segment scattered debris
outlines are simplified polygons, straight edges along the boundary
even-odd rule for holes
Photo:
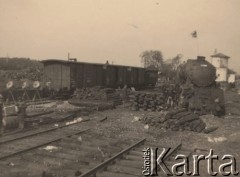
[[[208,142],[216,143],[225,141],[228,139],[225,137],[216,137],[214,138],[208,137]]]
[[[214,127],[205,128],[205,130],[203,132],[207,134],[213,132],[219,128],[216,126],[212,126]]]
[[[140,117],[136,116],[134,116],[133,120],[130,122],[134,122],[139,121],[142,119]]]
[[[144,129],[148,130],[149,129],[149,125],[147,123],[145,126],[144,124]]]
[[[59,123],[57,122],[66,121],[72,120],[76,117],[76,113],[72,112],[66,113],[53,112],[55,113],[46,114],[48,115],[43,115],[32,118],[25,118],[26,125],[29,126],[38,125],[42,125],[52,123],[57,123],[53,126],[55,126]]]
[[[100,147],[98,147],[98,149],[101,153],[103,158],[104,156],[105,158],[105,155],[103,151],[102,151]]]
[[[82,137],[80,136],[76,139],[81,142],[82,142]]]
[[[108,117],[106,116],[102,118],[98,121],[100,122],[104,122],[103,121],[107,120]]]
[[[69,125],[74,124],[80,122],[84,121],[83,120],[80,116],[79,118],[75,119],[72,121],[66,122],[66,125]]]
[[[58,150],[58,147],[50,145],[47,146],[43,148],[43,149],[51,152],[55,150]]]
[[[11,162],[7,165],[10,166],[14,166],[16,165],[12,162]]]
[[[84,109],[84,111],[86,110],[82,107],[76,106],[71,104],[67,101],[62,101],[61,103],[60,101],[56,108],[56,111],[61,112],[70,112],[83,111]]]

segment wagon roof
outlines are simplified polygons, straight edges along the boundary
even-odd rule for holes
[[[85,62],[73,61],[69,61],[58,59],[47,59],[40,61],[43,63],[62,63],[69,64],[73,63],[84,64],[99,65],[102,66],[107,64],[100,63],[95,63]],[[145,69],[142,67],[131,66],[123,65],[108,64],[107,65],[111,66],[115,66],[128,67],[141,69]]]

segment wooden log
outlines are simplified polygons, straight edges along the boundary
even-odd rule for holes
[[[176,114],[180,113],[181,112],[185,112],[186,110],[186,108],[183,108],[175,111],[169,112],[166,116],[166,118],[170,118]]]
[[[190,112],[180,112],[176,114],[171,117],[171,119],[179,119],[190,114],[193,114]]]
[[[175,125],[179,126],[184,124],[184,123],[193,121],[194,120],[199,119],[199,117],[195,114],[190,114],[188,115],[184,117],[183,117],[175,122]]]
[[[199,133],[203,131],[205,129],[206,125],[202,120],[201,122],[197,128],[196,127],[196,132],[200,132]]]
[[[207,134],[212,132],[218,129],[218,127],[217,126],[213,126],[213,127],[208,128],[204,130],[204,134],[205,132]]]

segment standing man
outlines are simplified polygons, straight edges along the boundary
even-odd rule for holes
[[[0,95],[0,138],[3,134],[3,98],[1,94]]]
[[[128,97],[127,90],[127,85],[124,85],[123,89],[122,90],[122,95],[123,103],[125,103],[126,102]]]
[[[24,120],[26,117],[26,110],[27,106],[25,102],[20,98],[19,97],[19,101],[17,105],[18,107],[18,114],[19,124],[19,128],[22,129],[24,128],[25,120]]]

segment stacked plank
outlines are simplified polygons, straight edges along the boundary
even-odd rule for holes
[[[80,100],[86,100],[103,101],[107,101],[112,102],[115,104],[113,105],[118,105],[122,104],[122,102],[120,96],[115,90],[115,89],[110,88],[106,88],[99,86],[95,86],[97,87],[86,88],[78,89],[75,91],[74,98],[76,98]]]
[[[107,88],[104,89],[105,95],[104,97],[106,101],[111,101],[113,102],[115,106],[120,105],[123,103],[120,95],[115,89]]]
[[[203,132],[204,128],[205,130],[206,125],[199,117],[199,116],[193,113],[188,111],[185,109],[180,109],[180,110],[168,112],[165,116],[164,114],[160,114],[157,116],[150,116],[146,117],[143,119],[144,123],[149,125],[152,126],[157,127],[161,129],[169,129],[175,131],[183,131],[185,130],[197,132]]]
[[[102,101],[86,100],[81,100],[74,98],[67,101],[69,102],[69,103],[76,106],[85,107],[89,107],[94,109],[95,110],[100,111],[109,109],[113,109],[115,106],[112,102]]]
[[[164,104],[165,100],[163,94],[161,93],[135,93],[137,94],[133,95],[131,100],[133,104],[132,109],[132,110],[139,111],[137,110],[152,111],[160,111],[164,109]]]
[[[98,107],[100,109],[107,109],[110,107],[114,107],[118,105],[122,104],[122,100],[119,93],[114,89],[110,88],[106,88],[99,86],[95,87],[78,89],[77,89],[74,94],[73,99],[69,100],[69,103],[80,106],[94,107]]]
[[[74,92],[74,97],[79,99],[86,100],[98,100],[103,99],[101,98],[105,96],[103,92],[102,93],[103,88],[99,87],[91,87],[93,88],[88,88],[76,89],[75,94]]]

